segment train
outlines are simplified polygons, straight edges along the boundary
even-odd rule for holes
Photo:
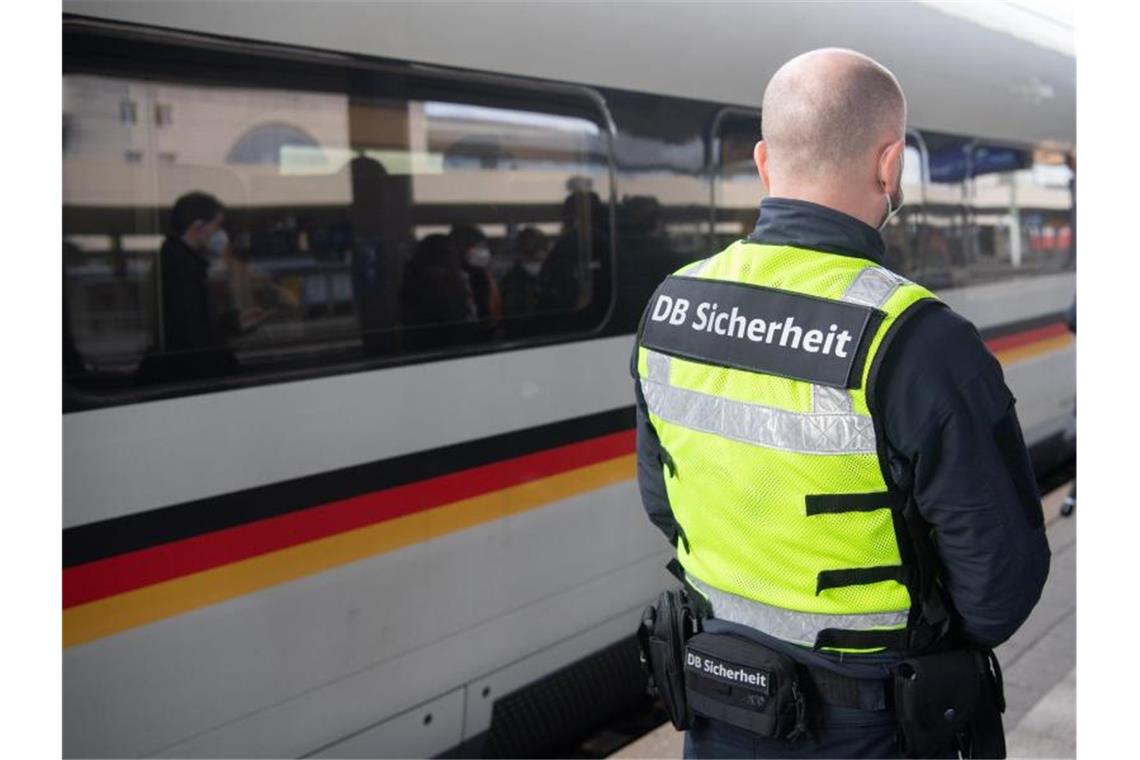
[[[871,3],[645,4],[64,1],[62,18],[63,448],[63,746],[65,757],[266,757],[515,756],[551,753],[645,697],[633,636],[642,608],[673,581],[664,568],[671,549],[643,515],[636,484],[631,356],[638,320],[653,289],[669,273],[750,233],[764,192],[749,157],[763,130],[759,102],[767,78],[787,59],[812,47],[843,46],[866,52],[895,71],[909,100],[904,206],[883,232],[889,268],[926,286],[973,322],[1004,368],[1039,478],[1074,459],[1075,345],[1062,317],[1076,296],[1075,62],[1071,29],[1013,4]],[[169,345],[158,281],[174,203],[191,192],[208,194],[224,205],[230,248],[209,261],[206,286],[217,313],[256,308],[256,326],[232,331],[209,353]],[[453,241],[473,230],[491,256],[475,265],[457,255]],[[452,308],[451,317],[423,317],[427,305]],[[413,270],[443,273],[415,285]]]

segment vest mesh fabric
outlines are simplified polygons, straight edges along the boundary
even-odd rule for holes
[[[891,510],[885,497],[882,510],[806,515],[805,496],[812,494],[867,494],[887,491],[877,453],[872,450],[815,453],[744,442],[722,435],[664,419],[650,407],[650,419],[676,468],[664,472],[670,504],[688,542],[678,546],[678,557],[686,572],[724,591],[787,610],[827,614],[858,614],[908,610],[911,600],[904,584],[891,580],[816,590],[821,571],[898,566],[901,561]],[[654,382],[718,398],[804,415],[809,424],[825,429],[843,415],[870,415],[865,392],[871,365],[883,339],[896,318],[916,302],[933,297],[929,291],[892,274],[897,283],[878,307],[885,316],[872,337],[859,388],[848,390],[852,410],[838,413],[813,411],[813,386],[807,382],[669,357],[667,378],[649,376],[646,348],[639,349],[639,370],[643,383]],[[679,274],[757,285],[840,301],[861,273],[875,264],[865,260],[792,247],[759,245],[740,241],[705,262],[682,269]]]

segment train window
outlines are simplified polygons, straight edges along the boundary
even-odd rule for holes
[[[766,192],[759,178],[753,158],[754,145],[761,137],[761,119],[758,111],[733,108],[721,110],[714,121],[712,132],[711,202],[712,250],[721,250],[732,242],[747,236],[753,231],[757,220],[759,205]]]
[[[917,132],[909,131],[906,136],[902,180],[903,205],[882,230],[885,249],[884,262],[888,268],[905,276],[913,277],[919,269],[920,259],[920,240],[925,205],[926,175],[927,168],[924,142]]]
[[[1076,264],[1072,230],[1072,193],[1073,173],[1063,153],[991,144],[960,136],[925,134],[929,173],[917,236],[917,266],[905,273],[932,288],[946,288],[982,283],[1027,274],[1041,274],[1070,269]]]
[[[1075,261],[1072,228],[1072,183],[1074,175],[1062,153],[1044,150],[1030,151],[1017,151],[1017,162],[1007,159],[1007,164],[991,173],[977,176],[974,181],[974,208],[978,238],[978,265],[1009,269],[1018,273],[1046,273],[1073,268]],[[984,164],[988,155],[981,150],[977,162]]]
[[[611,299],[609,213],[611,198],[609,135],[598,106],[581,91],[566,87],[552,93],[490,78],[468,79],[399,69],[283,60],[264,61],[242,52],[136,39],[106,43],[85,30],[65,35],[63,188],[65,380],[74,387],[111,394],[142,387],[209,389],[203,379],[265,377],[268,371],[337,369],[357,362],[400,361],[512,346],[518,341],[578,334],[599,326]]]
[[[1020,174],[1031,165],[1031,153],[1015,148],[974,143],[966,153],[965,177],[971,226],[967,249],[972,281],[983,282],[1008,276],[1011,270],[1019,269],[1022,263],[1018,197],[1016,192]]]

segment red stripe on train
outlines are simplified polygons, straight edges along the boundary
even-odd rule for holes
[[[1045,326],[993,339],[985,342],[991,352],[996,353],[1068,333],[1067,325],[1063,322],[1057,322]]]
[[[68,568],[63,571],[63,608],[67,608],[237,561],[400,517],[626,455],[634,450],[635,432],[628,430],[422,481],[395,487],[140,550]]]

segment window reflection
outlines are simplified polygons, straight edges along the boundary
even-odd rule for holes
[[[507,95],[466,89],[467,101],[329,91],[180,83],[91,73],[65,75],[64,218],[65,371],[72,381],[92,388],[176,382],[287,364],[321,354],[392,356],[583,328],[603,314],[608,293],[608,144],[598,124],[584,116],[490,103]],[[174,208],[189,196],[216,200],[220,216],[196,220],[193,232],[179,226]],[[537,286],[512,279],[512,309],[504,309],[505,276],[516,269],[537,272]],[[389,76],[382,83],[403,93],[416,89]],[[206,245],[217,229],[226,237],[225,245]]]
[[[939,266],[935,261],[920,254],[926,207],[925,200],[925,163],[920,138],[913,133],[907,135],[903,159],[903,170],[901,181],[903,196],[903,205],[881,231],[884,242],[884,263],[891,270],[911,277],[924,266],[935,268]]]
[[[916,138],[909,139],[904,168],[905,206],[883,231],[889,267],[936,290],[1005,279],[1014,276],[1044,274],[1072,269],[1075,265],[1072,222],[1074,176],[1064,153],[990,144],[970,138],[924,133],[920,138],[927,154],[925,166]],[[911,168],[916,166],[925,169],[926,177]]]
[[[766,192],[759,178],[753,158],[754,146],[761,137],[760,113],[733,109],[722,112],[716,125],[714,143],[716,161],[712,179],[713,184],[714,214],[712,225],[713,250],[721,250],[734,241],[748,236],[753,230],[757,221],[759,205]]]

